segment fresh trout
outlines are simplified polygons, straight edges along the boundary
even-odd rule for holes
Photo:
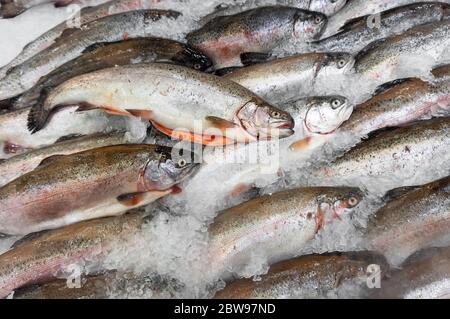
[[[233,15],[214,18],[199,29],[188,34],[187,39],[189,44],[203,52],[212,59],[216,69],[239,66],[244,62],[269,53],[275,48],[285,43],[296,40],[303,41],[309,41],[318,37],[326,23],[327,19],[325,15],[291,7],[267,6],[246,11]]]
[[[365,187],[377,192],[384,192],[393,188],[427,183],[448,175],[450,168],[450,154],[447,149],[450,142],[450,118],[440,118],[422,122],[406,127],[396,129],[382,133],[358,145],[333,162],[319,169],[315,174],[329,185],[348,183],[352,185],[363,183]]]
[[[131,38],[154,36],[162,35],[162,30],[158,30],[157,25],[170,25],[169,21],[179,16],[179,13],[172,11],[144,10],[138,10],[109,16],[87,23],[80,29],[70,29],[66,34],[62,36],[52,45],[31,58],[25,62],[9,70],[6,76],[0,80],[0,99],[5,99],[13,97],[22,93],[34,86],[42,76],[46,75],[65,63],[81,55],[86,48],[96,43],[103,42],[113,42]]]
[[[35,6],[36,6],[48,3],[54,3],[55,7],[62,7],[71,4],[74,0],[0,0],[0,18],[12,18]],[[85,3],[87,1],[81,1],[81,5]],[[76,2],[79,3],[79,1]]]
[[[316,82],[333,77],[337,77],[351,70],[354,64],[353,58],[350,54],[344,53],[308,53],[279,59],[269,62],[254,65],[240,69],[225,76],[226,78],[243,86],[272,103],[280,103],[310,96],[317,96],[320,89],[316,87]]]
[[[358,298],[362,285],[366,284],[367,277],[366,270],[369,265],[368,261],[360,260],[344,255],[333,254],[331,255],[309,255],[290,260],[280,262],[271,266],[268,273],[256,281],[252,279],[240,279],[231,283],[215,295],[215,299],[274,299],[297,298],[315,299],[332,298]]]
[[[372,42],[391,36],[402,33],[413,27],[424,24],[448,19],[450,14],[449,5],[444,3],[420,3],[402,7],[395,8],[381,13],[379,26],[374,22],[370,23],[369,17],[362,17],[349,23],[341,29],[340,33],[325,39],[311,43],[308,49],[317,52],[332,52],[341,51],[357,53]]]
[[[182,156],[172,153],[172,148],[162,146],[133,144],[102,147],[73,154],[47,158],[39,167],[0,188],[0,232],[9,235],[27,234],[32,232],[64,226],[78,221],[120,214],[132,208],[145,205],[167,194],[170,189],[194,172],[198,164],[193,163],[188,153]]]
[[[289,114],[272,106],[247,89],[231,81],[180,66],[165,64],[138,64],[105,69],[73,78],[59,86],[48,95],[43,104],[36,104],[30,113],[28,126],[31,131],[36,132],[44,126],[52,112],[63,106],[84,104],[87,108],[100,108],[113,114],[134,115],[151,121],[154,127],[169,136],[210,145],[221,145],[239,142],[246,142],[275,137],[283,138],[293,134],[294,121]]]
[[[70,270],[69,266],[74,264],[95,270],[101,267],[101,263],[114,248],[128,239],[139,230],[145,222],[145,216],[141,213],[130,213],[122,216],[103,218],[82,222],[58,229],[31,235],[29,239],[23,240],[12,249],[0,256],[0,298],[7,296],[16,289],[26,285],[35,284],[45,282],[65,273]]]
[[[84,137],[76,138],[61,142],[16,156],[4,161],[0,161],[0,187],[8,183],[18,177],[35,169],[46,158],[57,155],[66,155],[76,153],[87,150],[110,145],[115,145],[127,143],[124,133],[111,133],[109,134],[96,134]]]
[[[378,13],[398,7],[416,3],[431,2],[436,2],[436,0],[373,0],[369,1],[365,0],[351,0],[336,14],[330,18],[322,37],[325,38],[337,33],[346,24],[352,20],[360,17],[374,15]],[[449,4],[450,0],[441,0],[440,2]],[[375,17],[369,17],[370,21],[377,21]]]
[[[211,63],[208,57],[184,44],[171,40],[151,37],[145,38],[132,39],[115,43],[94,44],[93,46],[87,48],[82,56],[66,63],[40,80],[34,87],[16,99],[13,104],[14,108],[20,108],[32,105],[39,96],[42,90],[54,87],[76,76],[102,69],[115,66],[140,63],[159,62],[175,63],[199,70],[203,71],[210,67]]]
[[[210,239],[208,248],[211,254],[209,268],[223,272],[238,272],[240,267],[247,263],[253,254],[264,256],[271,263],[298,256],[302,248],[315,237],[317,233],[329,224],[345,215],[350,214],[363,198],[363,194],[357,188],[325,188],[301,188],[259,197],[224,211],[218,215],[208,229]]]
[[[424,248],[446,245],[450,244],[450,237],[449,235],[450,223],[448,222],[450,214],[450,176],[443,179],[420,187],[414,188],[410,191],[402,195],[400,190],[395,190],[390,193],[394,198],[372,216],[365,231],[365,235],[369,248],[385,255],[388,260],[392,265],[397,266],[401,264],[411,254]],[[395,197],[396,193],[400,193],[401,196]]]
[[[80,112],[76,112],[76,107],[71,107],[62,110],[54,115],[51,122],[42,130],[32,135],[27,127],[27,119],[31,108],[29,108],[13,111],[0,115],[0,159],[8,158],[38,148],[50,145],[58,141],[79,135],[87,135],[102,132],[111,131],[112,126],[116,129],[126,129],[126,125],[124,118],[108,116],[103,112],[99,111]]]

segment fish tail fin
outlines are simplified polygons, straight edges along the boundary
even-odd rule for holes
[[[27,124],[28,130],[33,134],[37,132],[43,128],[46,124],[51,114],[56,108],[49,109],[45,107],[45,103],[47,99],[49,92],[49,88],[46,88],[41,91],[41,94],[36,102],[32,107],[28,115]]]
[[[0,17],[3,18],[12,18],[16,16],[25,11],[25,8],[21,6],[16,4],[13,0],[0,0]]]

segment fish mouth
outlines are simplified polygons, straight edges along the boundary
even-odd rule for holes
[[[277,136],[281,138],[285,138],[290,136],[294,134],[296,132],[292,129],[288,128],[283,128],[279,129]]]
[[[277,126],[276,125],[276,129],[292,129],[290,130],[294,129],[295,125],[295,123],[291,121],[289,122],[284,122],[281,124]]]

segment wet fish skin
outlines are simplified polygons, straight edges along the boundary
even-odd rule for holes
[[[235,272],[254,253],[263,253],[271,263],[297,256],[306,243],[313,239],[318,231],[340,216],[350,213],[363,199],[364,195],[359,189],[346,187],[338,188],[320,187],[316,188],[301,188],[259,197],[226,210],[218,215],[208,229],[209,238],[208,249],[210,253],[210,260],[208,264],[211,269],[216,269],[225,276],[227,272]]]
[[[0,298],[4,298],[17,288],[28,285],[45,282],[53,279],[58,273],[62,273],[70,264],[75,264],[81,267],[85,265],[93,269],[101,266],[101,262],[116,245],[121,244],[138,231],[145,221],[145,215],[141,213],[132,213],[119,216],[96,219],[82,222],[61,228],[36,234],[32,237],[18,244],[12,249],[0,256]]]
[[[164,62],[175,63],[203,71],[211,67],[211,62],[208,57],[184,44],[168,39],[148,37],[150,38],[140,38],[127,40],[114,43],[94,44],[92,49],[87,49],[88,51],[81,56],[64,64],[46,76],[40,79],[37,85],[14,100],[13,107],[17,109],[29,106],[36,102],[42,90],[56,86],[76,76],[95,71],[100,69],[122,65],[153,62]]]
[[[194,172],[199,164],[189,162],[185,159],[172,158],[172,148],[153,145],[128,144],[103,147],[51,159],[33,171],[21,176],[0,188],[0,233],[11,235],[22,235],[47,229],[57,228],[83,220],[121,214],[133,208],[145,205],[167,194],[170,189]],[[185,156],[192,155],[186,150]]]
[[[72,0],[55,0],[57,1],[49,0],[1,0],[0,3],[1,4],[0,9],[0,18],[6,19],[8,18],[12,18],[22,13],[28,9],[32,7],[47,3],[54,3],[55,7],[59,7],[66,6],[72,3]]]
[[[268,6],[246,11],[230,16],[222,16],[211,20],[199,29],[188,34],[186,38],[189,44],[203,52],[212,59],[216,69],[242,65],[240,55],[247,52],[268,53],[282,43],[296,39],[310,40],[319,36],[327,20],[325,15],[295,8],[287,7]]]
[[[282,138],[292,135],[294,124],[292,118],[288,113],[274,107],[243,87],[231,81],[176,65],[151,63],[124,66],[105,69],[76,77],[60,85],[43,98],[43,104],[36,104],[29,115],[28,127],[32,132],[36,132],[45,125],[51,113],[64,106],[78,104],[86,104],[91,107],[103,108],[116,114],[135,115],[150,120],[157,129],[178,139],[187,139],[201,144],[220,145],[238,142],[246,142],[275,137]],[[203,125],[200,130],[195,126],[196,120]]]
[[[417,76],[418,72],[429,72],[434,68],[441,65],[450,63],[450,59],[448,53],[450,46],[450,20],[448,19],[443,21],[422,25],[411,29],[399,35],[390,37],[371,44],[361,51],[355,58],[355,71],[363,80],[368,82],[375,81],[377,85],[395,80],[399,78],[412,77]],[[421,60],[421,65],[411,68],[411,59],[418,58],[419,56]]]
[[[80,29],[76,29],[68,35],[60,37],[55,43],[23,63],[10,69],[4,78],[0,80],[0,99],[7,99],[19,95],[34,86],[42,76],[46,75],[65,63],[81,55],[86,48],[98,42],[114,42],[129,38],[145,37],[152,35],[152,26],[160,20],[165,21],[176,18],[180,13],[172,11],[146,10],[137,10],[104,17],[86,24]]]
[[[335,184],[338,180],[341,186],[343,182],[354,183],[358,181],[371,181],[369,186],[377,186],[378,179],[384,181],[383,186],[388,184],[393,188],[414,184],[431,182],[430,178],[434,175],[441,177],[446,168],[450,169],[450,159],[447,146],[450,141],[450,118],[440,118],[421,122],[411,126],[396,129],[382,133],[358,145],[325,167],[319,168],[315,174],[319,174],[324,180],[331,179]],[[440,168],[439,172],[432,169],[436,165]],[[429,173],[427,178],[423,173],[426,169]]]
[[[349,290],[341,287],[348,285],[352,285],[353,289],[351,293],[353,298],[358,297],[358,293],[361,288],[362,283],[366,284],[366,270],[369,262],[362,260],[357,260],[345,255],[332,254],[328,255],[310,255],[280,262],[271,266],[268,273],[264,275],[257,281],[250,279],[240,279],[230,283],[222,290],[217,293],[213,298],[220,299],[273,299],[296,298],[316,299],[319,298],[337,298],[341,297],[348,298]]]
[[[53,116],[52,120],[47,127],[35,134],[31,134],[27,127],[27,118],[31,108],[26,108],[5,113],[0,115],[0,159],[8,158],[38,148],[50,145],[67,136],[87,135],[102,132],[110,132],[113,123],[116,130],[125,129],[126,125],[122,118],[109,116],[100,111],[76,112],[77,107],[71,107],[62,110]]]
[[[363,17],[342,28],[340,32],[335,35],[310,44],[308,51],[322,52],[327,51],[331,52],[338,51],[344,51],[352,53],[357,53],[372,42],[394,35],[402,33],[413,27],[424,24],[443,20],[449,18],[449,4],[432,2],[430,3],[419,3],[392,9],[381,13],[379,26],[374,26],[367,21],[368,17]]]
[[[391,1],[381,0],[373,0],[369,2],[364,0],[351,0],[338,12],[334,16],[330,18],[322,37],[325,38],[335,34],[349,21],[353,19],[368,15],[372,15],[398,7],[417,3],[428,2],[437,2],[434,0],[395,0]],[[438,2],[450,4],[450,0],[442,0]]]
[[[127,142],[124,133],[120,132],[115,132],[108,134],[97,134],[76,138],[61,142],[16,156],[4,161],[0,162],[0,187],[10,182],[16,178],[35,169],[43,160],[51,156],[60,155],[66,155],[75,153],[90,149],[111,145],[123,144]]]
[[[306,53],[292,56],[250,66],[240,69],[224,77],[243,86],[267,100],[274,103],[280,103],[306,97],[318,95],[315,85],[318,78],[323,78],[338,74],[344,73],[353,67],[354,59],[349,53]]]
[[[450,176],[443,179],[415,188],[403,195],[388,201],[386,205],[379,210],[370,218],[365,234],[368,246],[373,250],[384,254],[390,263],[395,266],[399,266],[411,254],[424,248],[432,247],[436,245],[440,246],[450,243],[448,233],[450,225],[448,221],[450,212]]]

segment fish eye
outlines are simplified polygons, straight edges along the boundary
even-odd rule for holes
[[[315,19],[315,23],[318,24],[322,22],[322,17],[320,16],[316,16]]]
[[[197,70],[201,69],[202,67],[203,66],[199,63],[195,63],[194,65],[194,69]]]
[[[345,66],[347,62],[345,59],[340,59],[337,64],[339,68],[341,68]]]
[[[342,105],[340,100],[336,99],[334,100],[333,100],[331,104],[333,109],[335,109],[341,106]]]
[[[337,0],[331,0],[329,1],[333,4],[337,2]]]
[[[358,198],[357,198],[353,196],[348,199],[348,204],[352,207],[356,206],[357,205],[359,201]]]
[[[281,117],[281,113],[277,111],[273,111],[271,114],[272,117],[275,118],[279,118]]]
[[[178,160],[177,165],[180,169],[181,168],[185,166],[186,166],[187,162],[185,161],[187,160],[182,159]]]

